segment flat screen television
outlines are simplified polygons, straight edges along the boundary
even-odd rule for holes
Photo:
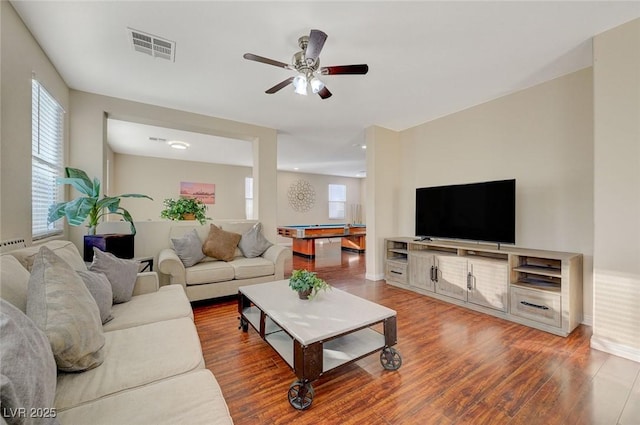
[[[515,179],[496,181],[433,187],[416,188],[415,235],[422,238],[435,238],[458,239],[500,243],[515,244]]]

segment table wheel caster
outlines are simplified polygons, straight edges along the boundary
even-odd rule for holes
[[[288,399],[291,406],[298,410],[304,410],[308,409],[311,405],[313,400],[314,394],[313,386],[309,383],[306,384],[301,381],[297,380],[292,383],[289,388],[288,395]]]
[[[402,359],[399,352],[395,348],[387,347],[382,350],[380,354],[380,361],[385,370],[397,370],[401,367],[402,363]]]
[[[242,317],[239,317],[240,323],[238,329],[242,329],[243,332],[248,332],[248,327],[249,325],[247,320]]]

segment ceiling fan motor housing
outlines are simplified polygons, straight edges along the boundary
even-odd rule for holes
[[[314,72],[318,70],[320,62],[319,58],[315,60],[305,58],[305,50],[294,53],[292,60],[292,64],[295,70],[306,75],[312,74]]]

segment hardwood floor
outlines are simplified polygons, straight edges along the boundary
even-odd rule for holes
[[[215,375],[221,387],[235,424],[439,424],[446,425],[477,424],[640,425],[640,364],[589,348],[591,327],[581,326],[568,337],[563,338],[468,310],[388,285],[383,281],[374,282],[364,280],[365,256],[340,251],[340,243],[326,243],[317,247],[316,261],[295,257],[286,269],[299,268],[313,269],[333,286],[397,310],[398,345],[404,363],[398,371],[384,371],[377,353],[323,376],[312,384],[316,393],[312,405],[307,411],[296,411],[287,402],[287,390],[296,377],[289,367],[252,328],[247,334],[238,330],[237,303],[232,299],[194,305],[195,320],[202,344],[206,365]]]

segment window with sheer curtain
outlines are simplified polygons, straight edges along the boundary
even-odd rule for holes
[[[329,210],[329,219],[345,219],[346,201],[346,185],[332,184],[328,184],[329,196],[329,204],[328,202]]]
[[[57,178],[63,175],[63,141],[64,111],[60,105],[44,88],[35,78],[32,82],[32,229],[32,239],[36,240],[63,233],[63,221],[59,220],[49,225],[47,218],[50,205],[61,201],[63,196],[62,187],[57,184]]]

